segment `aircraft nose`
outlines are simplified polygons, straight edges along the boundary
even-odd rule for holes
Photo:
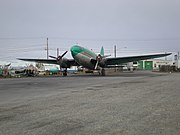
[[[71,53],[73,57],[77,55],[78,53],[78,47],[77,46],[73,46],[72,48],[71,46]]]

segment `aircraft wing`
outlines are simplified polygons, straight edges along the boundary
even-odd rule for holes
[[[22,58],[18,58],[16,59],[25,61],[34,62],[43,63],[50,64],[58,64],[56,60],[54,59],[30,59]]]
[[[106,58],[105,63],[108,67],[108,65],[113,65],[124,64],[125,63],[137,61],[149,59],[157,58],[166,56],[171,55],[171,53],[167,53],[165,54],[159,54],[149,55],[135,56],[124,57],[110,58]]]
[[[30,59],[22,58],[18,58],[16,59],[25,61],[34,62],[42,63],[51,64],[55,64],[60,65],[58,64],[56,59]],[[67,59],[63,62],[65,62],[65,65],[66,63],[68,67],[75,66],[79,66],[79,64],[77,64],[77,61],[76,63],[74,59]]]

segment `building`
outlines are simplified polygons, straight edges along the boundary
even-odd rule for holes
[[[174,56],[175,65],[179,70],[180,68],[180,53],[179,52],[175,55]]]
[[[157,72],[160,68],[160,66],[165,65],[173,65],[174,64],[173,61],[169,60],[155,59],[150,59],[148,60],[139,61],[138,64],[138,69],[141,70],[152,70],[156,71],[157,69]]]
[[[179,70],[180,68],[180,60],[175,60],[175,65]]]

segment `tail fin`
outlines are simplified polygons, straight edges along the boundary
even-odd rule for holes
[[[101,48],[100,54],[103,58],[104,54],[104,50],[103,45]]]

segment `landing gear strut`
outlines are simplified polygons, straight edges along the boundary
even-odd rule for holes
[[[103,67],[101,70],[101,75],[104,76],[105,76],[105,69]]]

